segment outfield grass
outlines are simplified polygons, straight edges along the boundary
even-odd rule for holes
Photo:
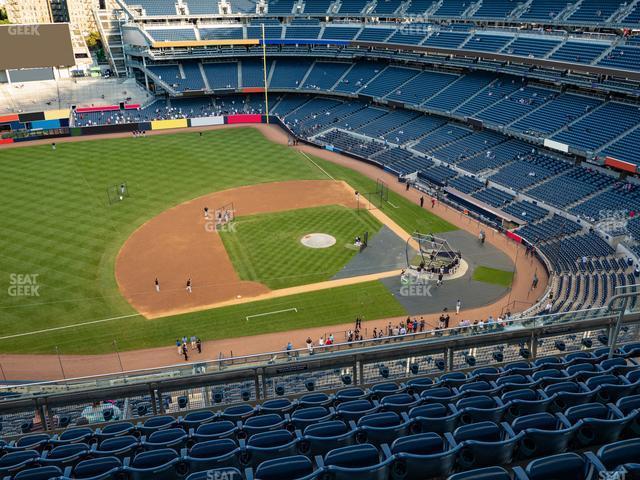
[[[57,345],[61,354],[96,354],[113,352],[113,341],[116,340],[119,350],[129,350],[162,346],[172,346],[176,338],[194,335],[200,336],[203,340],[221,339],[248,336],[265,333],[282,332],[300,328],[327,326],[327,331],[331,332],[331,326],[352,322],[358,316],[365,319],[371,319],[406,315],[406,311],[380,281],[376,281],[279,298],[152,320],[136,317],[117,320],[102,324],[74,327],[70,330],[56,331],[47,334],[0,341],[0,350],[18,353],[54,353]],[[296,308],[297,312],[255,317],[245,320],[247,316],[282,310]],[[283,332],[282,339],[284,347],[289,339]]]
[[[208,131],[201,137],[195,132],[137,138],[109,139],[59,144],[54,152],[48,145],[0,150],[0,190],[4,193],[0,208],[0,336],[51,328],[135,313],[117,290],[114,274],[115,258],[122,245],[136,228],[168,208],[213,191],[256,183],[300,179],[323,179],[327,176],[295,150],[269,142],[254,128]],[[170,344],[175,333],[173,325],[198,324],[197,333],[206,339],[221,338],[216,311],[153,321],[130,319],[55,332],[0,341],[0,352],[51,352],[56,344],[67,353],[88,353],[109,350],[112,338],[117,338],[122,349],[129,349]],[[385,212],[408,231],[417,228],[435,232],[454,228],[426,211],[390,192],[389,200],[401,208],[383,207]],[[318,159],[318,163],[335,177],[346,181],[360,191],[372,190],[375,183],[357,173]],[[319,302],[318,320],[326,324],[341,323],[351,312],[347,295],[342,303]],[[10,296],[12,274],[38,274],[38,296]],[[108,206],[106,188],[126,181],[132,197],[112,206]],[[374,302],[371,307],[381,307],[378,313],[371,309],[369,318],[384,317],[399,306],[386,309]],[[318,292],[316,300],[341,293]],[[381,291],[376,287],[362,287],[364,291]],[[237,328],[234,335],[244,334]]]
[[[362,237],[364,231],[369,231],[371,238],[383,225],[366,210],[357,211],[340,205],[311,208],[307,208],[267,214],[261,214],[236,218],[233,231],[224,231],[221,235],[225,247],[241,279],[261,282],[272,289],[278,289],[328,280],[341,270],[358,252],[352,248],[354,238],[358,235]],[[312,249],[301,244],[300,239],[308,233],[326,233],[336,238],[336,244],[328,248],[320,249]]]
[[[513,279],[513,272],[482,266],[477,266],[473,272],[472,279],[481,282],[507,287],[511,286]]]
[[[436,233],[457,230],[458,228],[445,220],[433,214],[428,210],[410,201],[389,189],[388,201],[383,203],[380,209],[391,218],[407,232]],[[363,192],[376,192],[376,182],[355,171],[328,161],[313,157],[314,162],[337,180],[343,180],[350,184],[354,189]]]

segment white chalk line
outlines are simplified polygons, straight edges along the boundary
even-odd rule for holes
[[[336,179],[332,176],[325,170],[319,165],[310,157],[304,152],[302,151],[299,152],[304,156],[320,170],[332,180],[336,181],[334,180]]]
[[[16,334],[5,336],[0,337],[0,340],[12,339],[15,338],[39,334],[79,327],[89,325],[103,323],[111,321],[116,320],[141,316],[138,312],[137,314],[133,314],[103,319],[80,323],[40,330]]]
[[[247,322],[250,318],[252,318],[264,316],[281,313],[292,311],[298,312],[297,308],[288,308],[290,309],[286,309],[263,313],[251,315],[245,317]]]

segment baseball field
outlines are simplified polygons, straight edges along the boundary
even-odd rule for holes
[[[57,144],[55,151],[48,145],[0,150],[0,188],[4,193],[0,208],[3,227],[0,232],[0,353],[99,353],[112,351],[115,340],[121,351],[169,345],[178,337],[195,334],[209,340],[285,331],[295,328],[326,326],[350,322],[358,315],[371,319],[405,315],[404,309],[378,279],[370,281],[208,309],[194,308],[190,313],[172,314],[165,304],[163,314],[142,316],[134,305],[154,296],[153,279],[160,274],[163,299],[185,294],[184,285],[192,270],[173,275],[182,264],[191,263],[204,269],[207,244],[192,243],[189,229],[173,222],[171,231],[158,230],[162,220],[179,214],[200,228],[202,201],[216,201],[221,194],[254,189],[239,201],[235,231],[216,233],[203,239],[219,239],[239,281],[271,291],[329,280],[358,253],[349,247],[354,237],[367,230],[374,237],[383,223],[368,209],[355,208],[346,200],[333,202],[333,194],[351,197],[351,191],[372,192],[376,182],[354,171],[267,140],[258,130],[246,127],[205,132],[201,135],[191,132],[135,138],[116,138]],[[406,231],[441,232],[456,228],[391,191],[377,211]],[[317,231],[330,233],[337,241],[330,249],[314,251],[299,245],[300,236]],[[318,203],[299,206],[286,198],[288,181],[302,189],[288,192],[294,198],[305,196],[305,184],[317,189]],[[265,210],[259,186],[282,185],[281,204]],[[193,299],[201,299],[224,289],[223,285],[193,278]],[[108,190],[125,182],[130,194],[114,204],[109,201]],[[222,275],[215,262],[205,273],[215,279]],[[184,257],[157,246],[174,245]],[[126,258],[126,245],[137,246]],[[135,260],[122,267],[128,257]],[[295,307],[295,317],[288,309]]]

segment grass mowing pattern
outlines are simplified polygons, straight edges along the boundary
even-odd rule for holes
[[[473,273],[472,279],[481,282],[507,287],[511,286],[514,274],[512,271],[508,271],[482,266],[477,266]]]
[[[50,332],[44,335],[23,337],[0,342],[0,349],[18,353],[55,353],[54,346],[58,346],[61,354],[89,354],[112,353],[114,338],[120,350],[129,350],[162,346],[172,347],[175,339],[197,335],[206,340],[230,338],[277,332],[285,332],[301,328],[327,326],[327,331],[331,333],[331,325],[353,322],[356,316],[371,319],[406,315],[406,311],[380,281],[375,281],[285,297],[152,320],[145,320],[140,317],[117,320],[103,324],[75,327],[71,330]],[[256,317],[246,320],[246,316],[287,309],[297,308],[298,312]],[[283,349],[288,341],[287,334],[282,333]]]
[[[433,214],[426,208],[422,208],[389,189],[388,196],[388,202],[384,202],[380,210],[392,219],[407,232],[435,233],[459,230],[456,226]],[[344,180],[356,190],[363,192],[376,192],[376,182],[355,171],[319,158],[313,157],[313,161],[333,177],[338,180]],[[425,203],[429,205],[428,198]],[[396,205],[397,209],[390,204]]]
[[[172,206],[217,190],[264,182],[298,179],[326,179],[325,175],[296,151],[270,142],[252,127],[205,132],[202,137],[193,132],[137,138],[110,139],[58,144],[56,152],[46,145],[0,151],[0,190],[5,193],[0,204],[0,292],[8,292],[11,274],[39,274],[39,297],[12,297],[6,293],[0,294],[0,336],[51,328],[135,313],[116,288],[114,265],[117,252],[132,232],[146,221]],[[19,353],[54,353],[54,346],[59,345],[61,353],[98,353],[112,351],[112,340],[116,339],[123,350],[171,344],[178,330],[194,331],[206,340],[261,332],[233,327],[226,334],[217,321],[221,312],[216,310],[152,321],[135,318],[0,341],[0,351]],[[354,316],[350,287],[315,293],[312,323],[328,325],[352,321]],[[401,208],[383,207],[383,211],[409,232],[417,227],[434,232],[450,230],[454,227],[389,191],[389,200]],[[376,282],[357,286],[357,291],[371,299],[367,305],[368,319],[405,313],[393,298],[377,303],[375,295],[387,295],[387,290]],[[344,179],[359,191],[372,191],[375,183],[358,173],[319,159],[314,160],[337,179]],[[107,205],[106,187],[127,181],[132,198],[112,206]],[[238,321],[250,309],[269,311],[269,302],[257,302],[224,312]],[[295,325],[301,328],[306,325],[295,319]],[[280,323],[279,328],[286,330],[291,327]]]
[[[235,232],[229,231],[220,234],[236,270],[242,279],[261,282],[272,289],[276,289],[328,280],[334,275],[356,255],[358,251],[345,247],[352,244],[357,235],[363,237],[363,231],[369,231],[371,238],[383,225],[368,212],[363,210],[359,211],[336,205],[332,206],[298,209],[284,212],[238,217],[234,223]],[[336,237],[336,244],[331,247],[323,249],[314,249],[303,246],[300,242],[301,237],[309,233],[325,233]]]

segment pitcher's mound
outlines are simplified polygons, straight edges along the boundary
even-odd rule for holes
[[[312,233],[306,235],[301,238],[300,242],[306,247],[319,249],[320,248],[327,248],[332,246],[336,243],[336,239],[332,236],[327,234],[321,233]]]

